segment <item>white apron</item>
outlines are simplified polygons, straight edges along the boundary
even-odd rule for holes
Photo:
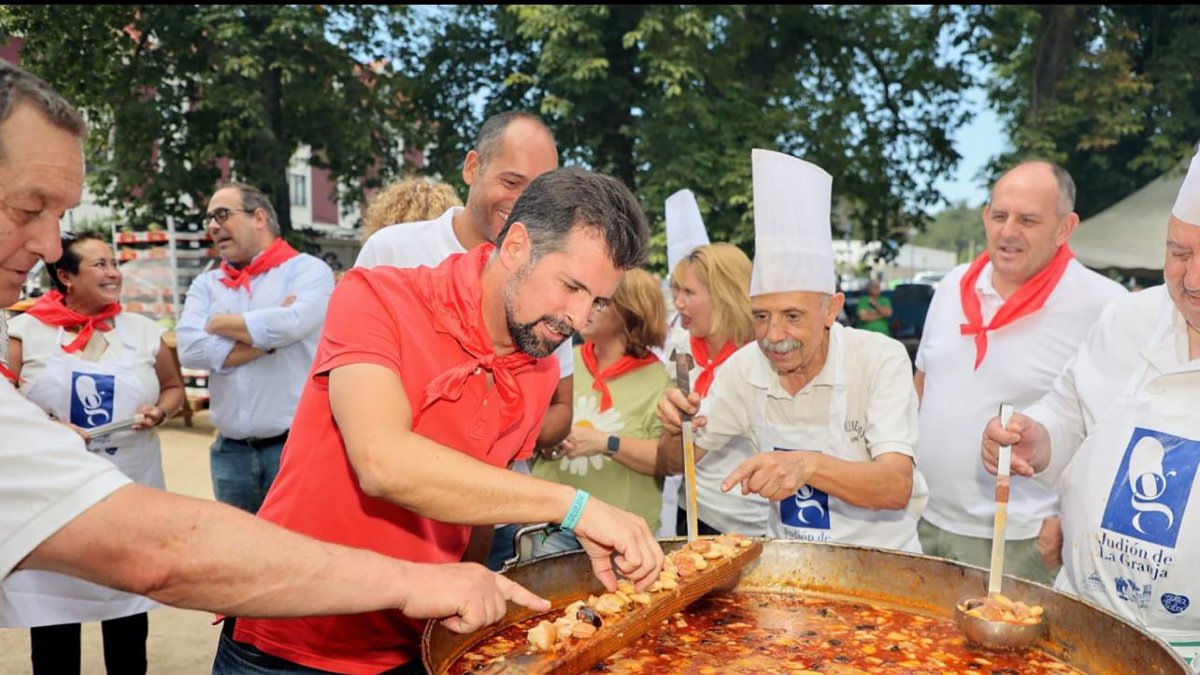
[[[110,335],[116,335],[125,355],[115,364],[90,362],[61,350],[63,331],[58,334],[60,349],[51,356],[43,373],[29,383],[24,392],[26,398],[60,420],[68,421],[84,429],[131,418],[142,405],[156,403],[158,391],[148,391],[136,371],[134,362],[135,346],[130,345],[118,322]],[[5,578],[0,587],[0,626],[27,627],[98,621],[129,616],[157,608],[159,604],[145,597],[123,592],[57,573],[42,571],[18,571]],[[164,487],[159,438],[152,430],[119,432],[91,441],[88,450],[113,462],[127,476],[139,483],[159,488]]]
[[[1142,384],[1150,368],[1153,348],[1174,348],[1169,332],[1173,310],[1167,310],[1142,364],[1087,437],[1066,469],[1059,485],[1064,535],[1064,564],[1055,586],[1108,609],[1170,643],[1195,668],[1200,656],[1200,577],[1194,572],[1200,564],[1200,485],[1194,484],[1200,460],[1200,360],[1158,375]]]
[[[768,531],[772,538],[851,544],[921,553],[916,526],[928,491],[920,472],[913,471],[913,498],[904,510],[873,510],[854,506],[809,485],[802,486],[795,495],[772,504]],[[760,452],[781,451],[817,451],[850,461],[864,461],[864,457],[855,451],[845,432],[846,406],[846,375],[844,365],[844,339],[833,339],[832,331],[841,331],[839,324],[831,327],[830,365],[833,369],[833,388],[830,398],[828,424],[822,428],[769,422],[767,418],[768,391],[762,388],[756,395],[754,423]]]

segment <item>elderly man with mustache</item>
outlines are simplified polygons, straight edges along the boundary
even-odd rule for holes
[[[721,489],[760,494],[773,502],[768,530],[772,537],[855,544],[920,552],[916,526],[928,494],[923,478],[916,469],[917,399],[911,380],[911,366],[903,345],[881,334],[844,327],[835,322],[845,297],[835,291],[829,218],[832,178],[817,166],[779,153],[753,150],[756,250],[750,294],[756,342],[739,349],[719,371],[702,406],[697,396],[685,400],[677,391],[660,403],[659,414],[666,428],[679,428],[679,410],[697,413],[696,461],[726,448],[736,438],[747,438],[758,452],[727,476]],[[675,473],[681,469],[677,452],[659,458]]]

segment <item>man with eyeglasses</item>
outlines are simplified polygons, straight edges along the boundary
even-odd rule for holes
[[[280,457],[305,380],[314,357],[334,282],[332,270],[322,259],[295,251],[279,234],[279,222],[270,200],[258,188],[238,182],[221,185],[209,201],[203,221],[223,260],[218,268],[198,276],[190,286],[177,332],[180,362],[185,367],[209,370],[211,416],[219,434],[212,446],[211,471],[216,499],[256,514],[278,471]]]

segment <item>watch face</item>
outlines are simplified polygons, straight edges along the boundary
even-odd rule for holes
[[[619,448],[620,441],[619,437],[614,435],[610,435],[607,442],[607,448],[608,452],[607,454],[611,455],[616,454]]]

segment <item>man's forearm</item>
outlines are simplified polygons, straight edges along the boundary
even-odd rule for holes
[[[895,453],[882,455],[871,461],[855,461],[845,460],[821,453],[806,453],[806,459],[815,463],[814,473],[809,481],[810,485],[855,506],[877,510],[895,510],[903,508],[907,505],[912,493],[912,463],[909,457]]]
[[[563,403],[555,402],[548,407],[544,420],[537,439],[537,448],[547,448],[556,445],[568,436],[572,421],[572,408],[570,402]]]
[[[266,354],[265,351],[241,342],[237,342],[224,361],[223,366],[229,368],[239,366],[257,359]]]
[[[122,488],[75,519],[39,546],[22,564],[21,568],[50,570],[148,596],[165,604],[238,616],[302,616],[357,613],[402,606],[412,584],[409,564],[367,551],[328,544],[296,534],[226,505],[179,496],[135,484]]]
[[[228,338],[249,346],[253,346],[253,340],[247,328],[243,316],[238,314],[218,314],[211,317],[204,328],[208,333]]]
[[[465,525],[489,525],[515,523],[559,522],[566,514],[575,492],[574,488],[492,466],[467,455],[439,444],[414,432],[409,432],[401,438],[380,439],[381,447],[367,450],[367,455],[374,458],[375,467],[354,466],[365,494],[383,499],[428,518]],[[395,452],[396,447],[404,447],[404,452]],[[470,499],[463,499],[461,495],[470,495]]]

